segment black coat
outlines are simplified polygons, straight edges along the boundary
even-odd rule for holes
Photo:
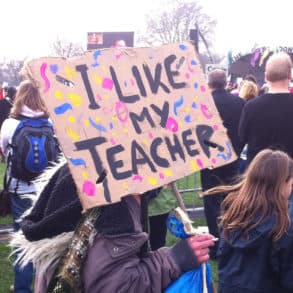
[[[248,163],[254,158],[257,153],[266,148],[270,148],[279,149],[288,153],[293,159],[293,134],[292,130],[293,122],[293,93],[269,93],[251,100],[244,107],[240,123],[239,134],[242,145],[248,143]]]
[[[230,138],[231,142],[236,153],[239,156],[241,152],[242,148],[238,134],[239,123],[243,107],[244,107],[244,100],[237,96],[235,96],[225,90],[214,90],[212,93],[213,98],[218,111],[223,122],[224,126],[227,130],[228,137]],[[216,168],[212,170],[206,169],[201,171],[202,188],[205,190],[219,184],[225,184],[229,183],[234,176],[238,174],[239,168],[239,160],[237,160],[225,166]]]

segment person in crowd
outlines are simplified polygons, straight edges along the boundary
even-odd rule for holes
[[[131,195],[123,197],[120,202],[106,206],[100,207],[100,215],[94,222],[94,233],[87,236],[89,229],[82,233],[82,239],[89,237],[93,242],[89,245],[84,245],[82,250],[79,245],[74,246],[75,255],[86,256],[80,267],[74,266],[74,277],[79,276],[82,287],[81,291],[86,293],[97,292],[162,292],[170,283],[178,278],[183,273],[208,260],[208,247],[215,245],[210,234],[193,236],[185,240],[181,240],[174,246],[169,248],[164,247],[154,251],[147,249],[148,234],[144,232],[141,219],[146,216],[148,207],[145,203],[147,199],[145,195]],[[14,248],[19,242],[25,259],[24,263],[32,260],[36,266],[35,293],[52,292],[52,276],[60,258],[66,262],[62,256],[73,236],[73,232],[82,216],[82,208],[78,196],[77,189],[67,163],[63,161],[43,174],[48,180],[31,211],[20,224],[26,241],[21,234],[16,234],[12,241]]]
[[[10,149],[9,145],[16,129],[20,122],[19,118],[23,116],[36,118],[45,116],[48,117],[48,112],[36,86],[30,81],[23,81],[20,85],[16,95],[14,103],[10,113],[10,117],[4,121],[1,128],[0,141],[0,146],[3,154],[6,160],[10,154]],[[7,174],[7,183],[11,198],[10,202],[13,219],[14,232],[20,229],[19,222],[22,215],[31,205],[31,201],[28,196],[34,196],[36,192],[36,187],[34,183],[20,180],[11,176],[12,169],[8,165]],[[30,262],[28,265],[21,269],[16,263],[14,266],[14,271],[15,275],[14,280],[14,293],[31,293],[32,291],[31,287],[33,279],[33,267]]]
[[[210,72],[208,76],[208,85],[211,90],[212,96],[219,113],[227,130],[227,133],[231,141],[236,154],[239,156],[242,150],[238,136],[238,127],[241,114],[244,103],[243,99],[235,96],[225,90],[226,84],[226,72],[220,69],[215,70]],[[212,170],[208,169],[205,169],[200,172],[202,189],[204,191],[223,183],[230,184],[239,173],[239,158],[237,160],[229,164]],[[217,237],[219,233],[218,230],[217,220],[220,215],[220,206],[224,196],[223,192],[217,195],[204,197],[204,206],[207,223],[210,233]],[[211,257],[216,259],[216,254],[217,244],[211,250]]]
[[[253,82],[248,80],[245,80],[242,85],[239,92],[239,97],[240,97],[246,101],[247,101],[254,98],[258,96],[258,89],[257,85]]]
[[[3,99],[0,100],[0,129],[5,119],[7,119],[9,115],[11,109],[13,105],[13,103],[16,93],[16,88],[11,86],[12,87],[8,87],[8,89],[6,95]]]
[[[6,97],[9,85],[8,82],[3,82],[2,85],[0,93],[0,100],[5,98]]]
[[[156,250],[161,247],[165,246],[167,231],[167,226],[166,224],[170,211],[178,207],[178,202],[175,195],[173,190],[170,184],[165,185],[157,191],[157,195],[149,199],[148,209],[149,221],[150,234],[149,235],[150,242],[150,246],[152,250]]]
[[[268,82],[269,92],[245,104],[241,117],[239,128],[239,135],[242,148],[246,143],[248,146],[248,164],[260,150],[270,147],[283,150],[293,157],[293,135],[291,129],[291,125],[293,125],[293,94],[289,92],[289,83],[291,79],[292,62],[289,55],[283,52],[274,54],[267,60],[265,71],[265,78]]]
[[[291,193],[293,181],[293,161],[284,151],[265,149],[258,153],[252,161],[240,182],[232,186],[221,186],[207,191],[208,195],[219,192],[229,192],[222,205],[222,214],[220,223],[221,235],[218,253],[219,265],[218,270],[219,280],[218,293],[248,293],[257,292],[261,293],[274,292],[293,292],[293,264],[292,260],[293,256],[293,226],[289,219],[288,208],[288,199]]]

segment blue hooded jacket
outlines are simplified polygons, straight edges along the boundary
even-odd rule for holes
[[[293,228],[291,225],[287,232],[280,240],[273,242],[270,233],[274,225],[274,219],[271,217],[265,219],[261,224],[249,232],[248,235],[243,235],[243,231],[236,231],[230,234],[227,240],[221,237],[218,250],[219,266],[218,272],[219,276],[219,293],[250,293],[254,292],[263,293],[282,293],[293,292]]]

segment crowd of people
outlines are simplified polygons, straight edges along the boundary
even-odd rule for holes
[[[10,193],[15,232],[11,242],[17,260],[14,264],[15,275],[14,293],[31,293],[34,278],[34,293],[53,292],[161,292],[186,272],[197,268],[211,258],[218,262],[218,293],[293,292],[293,264],[292,260],[293,254],[293,200],[292,194],[293,174],[293,136],[289,130],[293,116],[293,95],[288,88],[291,80],[292,64],[290,56],[285,53],[274,53],[266,63],[265,78],[269,89],[261,93],[254,77],[249,75],[244,78],[236,92],[228,89],[226,72],[218,68],[208,73],[207,83],[220,116],[226,129],[238,159],[231,163],[211,170],[200,170],[204,207],[209,233],[191,236],[180,240],[172,247],[165,247],[166,233],[166,220],[170,212],[177,204],[172,188],[168,185],[141,195],[132,194],[123,198],[119,203],[91,209],[83,214],[76,186],[66,161],[61,152],[52,157],[53,166],[43,166],[32,180],[25,180],[13,170],[11,142],[23,119],[50,121],[48,112],[36,85],[31,81],[25,80],[9,96],[9,108],[0,131],[0,145],[2,153],[8,163],[6,181]]]

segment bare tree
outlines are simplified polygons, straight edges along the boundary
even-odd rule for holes
[[[60,40],[62,39],[57,38],[55,42],[52,45],[52,50],[54,55],[61,57],[68,58],[76,56],[81,55],[85,52],[84,51],[81,45],[81,44],[68,41],[64,39]]]
[[[21,81],[22,79],[22,75],[21,77],[20,72],[24,64],[25,60],[5,60],[1,63],[0,64],[0,86],[4,81],[11,85],[17,86]]]
[[[213,57],[209,48],[210,47],[216,21],[202,11],[203,9],[196,0],[192,2],[185,0],[168,0],[165,10],[158,13],[154,13],[147,16],[147,26],[146,33],[138,39],[138,42],[144,45],[158,45],[166,43],[172,43],[179,42],[190,39],[189,35],[190,29],[194,28],[198,30],[199,41],[199,45],[204,47],[211,60],[213,61]]]

